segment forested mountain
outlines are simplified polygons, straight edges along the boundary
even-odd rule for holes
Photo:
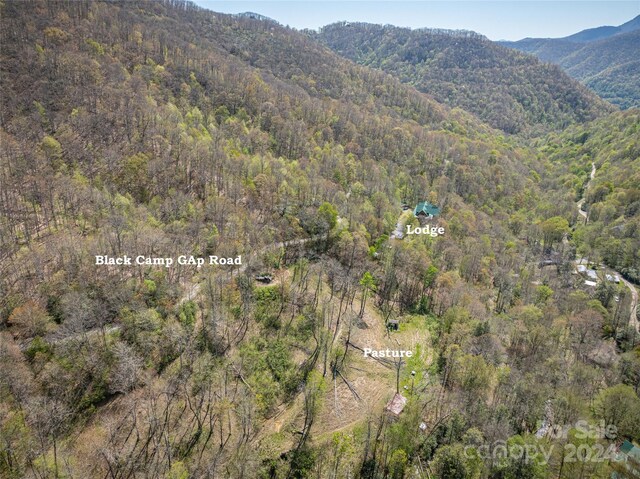
[[[604,260],[632,278],[638,259],[627,252],[637,242],[634,176],[621,173],[627,167],[637,175],[637,117],[631,112],[583,125],[527,143],[501,133],[461,109],[442,104],[392,76],[342,58],[309,36],[260,17],[216,14],[180,0],[122,2],[5,1],[0,4],[0,430],[0,476],[11,478],[399,478],[430,475],[441,478],[610,477],[611,461],[564,461],[564,447],[609,446],[610,439],[575,435],[577,421],[615,426],[615,440],[640,441],[640,358],[633,300],[623,284],[590,291],[573,272],[576,247],[594,259],[606,250],[589,237],[600,224],[620,244]],[[419,227],[412,206],[428,201],[438,205],[443,236],[391,234],[399,227]],[[607,109],[577,89],[577,98],[540,129],[597,116]],[[548,449],[547,460],[482,456],[482,444]],[[591,157],[599,169],[585,199],[591,222],[582,228],[575,202]],[[553,424],[567,426],[568,436],[537,435],[554,416]],[[193,264],[180,259],[231,258],[231,264]],[[413,353],[402,358],[365,355],[389,349]],[[99,264],[105,255],[121,264]],[[621,130],[608,138],[608,127]]]
[[[640,30],[640,14],[633,19],[619,26],[605,26],[587,29],[581,31],[563,38],[562,39],[577,43],[586,43],[610,37],[615,35]]]
[[[640,62],[637,55],[640,50],[640,15],[632,20],[618,27],[602,27],[583,31],[567,37],[556,39],[544,39],[528,38],[515,42],[498,42],[505,46],[536,55],[542,60],[558,64],[571,76],[589,87],[605,99],[623,108],[640,107]]]
[[[571,80],[558,67],[543,63],[528,55],[523,55],[502,47],[475,33],[420,29],[414,30],[386,25],[344,22],[323,27],[317,37],[336,52],[361,64],[387,71],[445,104],[472,112],[487,123],[508,133],[524,133],[530,135],[563,128],[574,122],[585,122],[612,111],[611,107],[576,82]]]

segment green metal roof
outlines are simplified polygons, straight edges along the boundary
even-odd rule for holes
[[[626,439],[620,447],[620,452],[621,452],[628,455],[633,457],[637,460],[640,460],[640,448],[637,447],[627,440]]]
[[[419,203],[414,210],[414,215],[417,216],[421,213],[428,215],[436,216],[440,214],[440,209],[436,206],[426,201],[424,201]]]

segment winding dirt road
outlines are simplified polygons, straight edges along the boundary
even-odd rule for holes
[[[612,273],[618,276],[631,292],[631,300],[629,324],[633,325],[637,333],[640,334],[640,322],[639,322],[636,314],[638,305],[638,292],[634,285],[628,281],[617,271],[611,269]],[[592,163],[592,169],[590,175],[590,179],[584,189],[583,196],[576,204],[578,212],[585,220],[585,223],[588,219],[588,213],[582,210],[582,206],[585,200],[584,192],[586,192],[594,178],[596,173],[596,168],[595,163]]]
[[[635,325],[636,332],[640,335],[640,323],[637,318],[638,296],[638,292],[634,285],[625,279],[618,273],[617,273],[620,277],[621,281],[630,289],[632,297],[630,315],[630,324]]]
[[[584,194],[583,192],[583,196],[576,204],[578,211],[579,214],[584,217],[586,222],[588,213],[582,210],[582,205],[585,201]],[[595,163],[592,163],[592,169],[590,175],[590,179],[583,191],[586,192],[591,182],[594,178],[595,177],[596,169]]]

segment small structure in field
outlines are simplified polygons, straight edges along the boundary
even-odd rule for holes
[[[392,319],[387,322],[387,329],[391,331],[398,331],[399,329],[399,320]]]
[[[387,404],[385,408],[385,411],[395,418],[399,417],[407,403],[407,399],[399,393],[396,393],[393,397]]]

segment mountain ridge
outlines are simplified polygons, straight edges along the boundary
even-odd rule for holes
[[[603,39],[619,34],[637,30],[640,29],[640,15],[637,15],[636,17],[618,26],[604,26],[586,29],[571,35],[559,39],[561,39],[581,43],[586,43]]]
[[[567,78],[557,67],[522,69],[540,62],[518,51],[511,56],[513,89],[548,134],[536,138],[508,135],[459,107],[445,105],[388,73],[352,62],[301,32],[266,21],[209,12],[183,0],[127,1],[8,0],[0,2],[0,437],[0,477],[11,479],[78,478],[378,479],[429,476],[444,479],[610,477],[610,461],[523,460],[522,452],[592,446],[592,438],[539,436],[541,421],[615,426],[616,440],[640,441],[639,356],[630,298],[599,270],[600,282],[594,291],[576,271],[575,255],[616,268],[630,278],[640,278],[639,120],[637,111],[606,113],[571,83],[555,109],[539,109],[525,73],[537,73],[541,86],[560,89]],[[483,39],[434,35],[441,46],[460,43],[435,60],[437,66],[465,73],[486,68],[474,100],[497,105],[487,86],[504,58],[503,47],[487,48]],[[431,61],[425,48],[407,48],[404,59]],[[499,457],[480,452],[497,444],[507,453]],[[211,264],[214,257],[233,259],[233,265]],[[425,220],[443,234],[427,236]],[[589,209],[587,226],[575,201]],[[416,213],[413,205],[434,205]],[[591,182],[592,161],[599,169]],[[390,351],[376,357],[366,351]]]
[[[359,63],[386,71],[411,84],[445,104],[460,107],[475,114],[485,122],[508,133],[526,132],[530,134],[565,126],[573,121],[586,121],[613,109],[584,87],[564,74],[559,68],[539,61],[531,56],[518,54],[489,40],[482,35],[471,32],[444,33],[438,30],[426,29],[412,29],[383,25],[343,22],[323,27],[318,34],[309,34],[342,55]]]
[[[571,76],[592,89],[603,98],[623,108],[640,107],[640,63],[636,62],[637,54],[640,49],[640,14],[633,19],[619,26],[589,29],[561,38],[528,38],[513,42],[502,41],[498,43],[506,47],[532,54],[544,61],[548,61],[560,66]]]

